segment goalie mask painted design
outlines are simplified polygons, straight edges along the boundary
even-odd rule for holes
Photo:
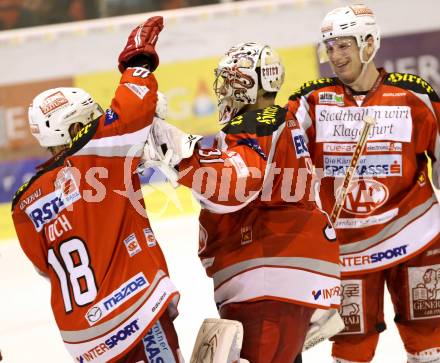
[[[219,122],[223,124],[228,122],[235,117],[240,110],[246,105],[256,103],[258,90],[261,89],[267,92],[278,92],[284,80],[284,69],[279,56],[275,50],[268,46],[255,43],[242,43],[229,49],[223,58],[221,59],[215,72],[214,90],[217,97],[219,110]]]
[[[331,44],[341,38],[354,37],[359,48],[360,60],[365,64],[369,63],[374,57],[380,47],[380,29],[376,22],[373,11],[365,5],[355,5],[340,7],[333,10],[326,15],[321,24],[321,41],[318,48],[318,53],[321,64],[328,61],[327,52],[327,44]],[[363,51],[367,44],[367,39],[370,35],[374,38],[374,51],[369,59],[363,59]]]
[[[103,114],[103,110],[93,99],[89,94],[80,88],[66,87],[61,87],[44,91],[35,97],[30,105],[28,113],[30,129],[33,136],[37,139],[41,146],[46,147],[65,145],[71,142],[71,138],[69,132],[69,127],[73,124],[78,122],[84,125],[90,122]]]

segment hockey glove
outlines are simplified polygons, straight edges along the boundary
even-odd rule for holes
[[[144,148],[143,159],[144,167],[156,167],[163,173],[174,187],[177,187],[178,173],[175,167],[184,159],[192,156],[195,146],[202,136],[196,135],[186,134],[176,127],[167,123],[163,119],[156,117],[154,121]]]
[[[121,73],[123,73],[127,67],[137,65],[139,64],[130,64],[135,60],[144,57],[149,59],[150,67],[150,71],[153,72],[159,64],[159,58],[156,52],[155,47],[159,34],[163,28],[163,18],[160,16],[156,16],[148,19],[147,21],[133,29],[129,36],[125,47],[120,54],[118,60],[119,64],[118,67]]]

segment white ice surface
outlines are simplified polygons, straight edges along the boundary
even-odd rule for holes
[[[49,298],[49,284],[37,274],[20,249],[17,241],[0,242],[0,348],[4,359],[1,363],[28,363],[32,362],[59,363],[72,361],[64,347],[51,313]],[[197,255],[197,239],[198,229],[197,218],[193,216],[154,222],[153,227],[167,259],[172,279],[181,293],[179,308],[180,314],[175,323],[184,357],[188,362],[199,326],[205,317],[218,317],[212,295],[212,282],[205,274]],[[388,294],[386,295],[385,312],[388,328],[381,336],[374,363],[404,363],[406,355],[393,322],[393,313]],[[303,363],[330,363],[330,344],[325,342],[303,354]]]

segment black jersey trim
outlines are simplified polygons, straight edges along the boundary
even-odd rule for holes
[[[307,82],[306,82],[294,92],[293,93],[289,98],[289,100],[295,100],[301,97],[306,95],[311,92],[328,86],[332,86],[336,85],[338,81],[337,80],[336,78],[322,78]]]
[[[240,133],[254,134],[257,136],[271,136],[285,121],[287,110],[279,106],[275,105],[274,106],[270,106],[260,110],[250,111],[236,117],[227,124],[222,130],[225,134],[242,134]]]
[[[440,98],[439,97],[432,86],[428,82],[422,78],[416,75],[405,73],[400,73],[394,72],[387,75],[383,82],[385,84],[390,85],[409,90],[416,92],[414,93],[424,94],[428,95],[431,101],[436,102],[440,102]]]

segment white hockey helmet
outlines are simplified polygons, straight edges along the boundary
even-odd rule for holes
[[[73,124],[78,122],[84,125],[90,122],[103,114],[103,110],[101,108],[88,93],[79,88],[67,87],[61,87],[44,91],[35,97],[30,105],[28,113],[30,129],[33,136],[37,139],[41,146],[46,147],[65,145],[72,141],[69,132],[69,127]]]
[[[214,90],[218,99],[219,115],[219,122],[222,124],[231,120],[245,105],[256,103],[258,91],[260,88],[268,92],[278,92],[283,84],[284,78],[284,68],[278,53],[273,49],[267,45],[263,45],[255,43],[242,43],[230,48],[219,62],[218,67],[215,71],[216,78],[214,84]]]
[[[321,25],[321,40],[319,48],[319,56],[321,64],[329,60],[326,54],[326,47],[325,43],[330,40],[342,37],[355,37],[359,50],[362,63],[369,63],[374,57],[380,47],[380,29],[376,22],[373,11],[365,5],[358,4],[336,8],[329,12],[324,18]],[[374,39],[374,51],[368,60],[363,60],[363,51],[367,44],[367,39],[371,35]]]

